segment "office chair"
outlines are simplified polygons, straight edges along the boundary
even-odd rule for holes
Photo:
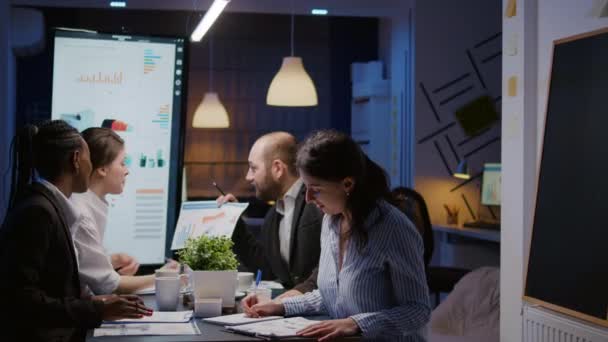
[[[430,266],[429,264],[433,254],[434,246],[434,237],[428,209],[423,197],[415,190],[404,187],[399,187],[392,190],[396,206],[412,221],[423,238],[425,271],[426,271],[427,281],[430,293],[435,294],[435,305],[437,306],[440,301],[440,294],[451,292],[458,281],[471,270],[459,268],[438,266]]]

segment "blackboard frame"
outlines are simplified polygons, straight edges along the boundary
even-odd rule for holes
[[[541,144],[541,161],[537,170],[535,198],[533,206],[534,210],[532,222],[532,226],[530,230],[530,239],[529,252],[527,257],[524,284],[524,291],[523,300],[528,303],[539,306],[592,323],[608,328],[608,307],[606,310],[607,312],[605,320],[591,315],[540,299],[528,294],[528,272],[530,264],[530,258],[534,233],[534,224],[536,221],[536,216],[538,195],[542,162],[542,154],[544,154],[544,145],[547,127],[547,118],[549,110],[549,105],[551,97],[551,90],[555,52],[555,48],[559,45],[600,35],[608,34],[608,28],[604,28],[559,39],[554,41],[551,56],[552,63],[550,67],[547,93],[544,125],[543,130],[543,140]]]

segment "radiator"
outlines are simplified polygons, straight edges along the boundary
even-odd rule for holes
[[[608,342],[608,328],[592,325],[583,321],[573,318],[533,305],[524,302],[523,315],[523,334],[524,342]]]

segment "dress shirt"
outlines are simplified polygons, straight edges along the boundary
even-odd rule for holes
[[[277,201],[276,209],[278,213],[282,215],[279,225],[280,252],[282,257],[289,266],[290,256],[291,238],[293,223],[293,217],[296,199],[303,184],[303,180],[297,179],[281,199]]]
[[[81,213],[81,217],[72,233],[73,238],[77,251],[79,263],[79,276],[85,292],[91,292],[97,295],[113,293],[118,287],[120,280],[120,276],[113,268],[109,258],[103,245],[103,241],[107,219],[108,208],[108,204],[93,192],[89,189],[86,193],[78,194],[73,194],[70,199],[75,205]]]
[[[411,222],[397,209],[386,202],[382,200],[365,221],[364,228],[369,236],[364,248],[352,238],[348,243],[344,255],[342,269],[338,271],[340,223],[338,218],[325,215],[323,220],[321,236],[321,255],[319,265],[318,285],[319,289],[301,296],[283,299],[286,315],[325,314],[335,319],[350,317],[357,323],[365,339],[416,342],[425,341],[426,328],[431,312],[424,269],[422,240]]]

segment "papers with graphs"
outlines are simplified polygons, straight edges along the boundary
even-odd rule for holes
[[[222,236],[231,237],[236,225],[238,219],[248,206],[248,203],[226,203],[218,208],[216,201],[191,201],[182,203],[179,217],[175,231],[172,244],[171,249],[175,250],[184,248],[185,241],[189,238],[196,238],[203,235],[214,236]]]

